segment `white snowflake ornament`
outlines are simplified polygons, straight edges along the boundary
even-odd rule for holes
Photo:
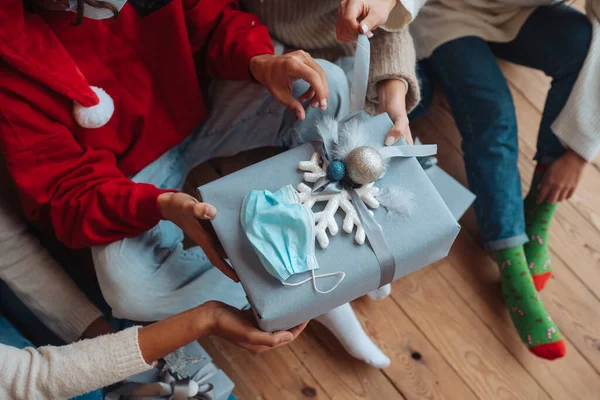
[[[356,226],[355,241],[360,245],[364,244],[366,235],[355,207],[351,201],[351,195],[345,189],[338,193],[312,193],[312,188],[304,183],[299,183],[298,188],[300,202],[311,209],[318,202],[328,202],[322,211],[314,213],[316,225],[316,238],[321,248],[327,248],[329,244],[328,230],[333,237],[340,231],[334,216],[340,207],[345,215],[342,226],[344,232],[351,233]],[[314,183],[327,175],[327,162],[321,162],[320,154],[315,151],[309,161],[301,161],[297,167],[304,172],[304,181]],[[376,197],[379,193],[379,188],[372,182],[355,189],[355,190],[365,204],[374,209],[380,206]]]

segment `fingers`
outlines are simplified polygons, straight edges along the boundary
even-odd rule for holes
[[[211,219],[215,217],[217,211],[215,207],[210,204],[206,203],[197,202],[192,205],[193,213],[195,217],[202,220]]]
[[[552,188],[548,181],[548,173],[542,180],[538,193],[537,198],[537,203],[540,204],[545,201],[548,197],[550,193]]]
[[[225,275],[233,281],[235,282],[239,282],[239,278],[231,266],[229,266],[219,254],[219,253],[213,250],[213,251],[208,252],[205,248],[201,246],[208,258],[211,263],[217,268]]]
[[[239,283],[239,279],[235,272],[225,261],[217,249],[218,247],[210,236],[202,228],[200,224],[196,221],[191,221],[186,227],[185,232],[194,242],[200,246],[206,255],[210,262],[228,277],[234,281]]]
[[[556,203],[559,199],[561,195],[562,190],[558,188],[554,187],[550,192],[546,199],[546,202],[550,204],[552,204]]]
[[[214,244],[215,244],[216,249],[222,258],[228,258],[228,257],[222,245],[217,236],[211,223],[207,220],[198,220],[202,227],[206,232],[212,239]]]
[[[294,338],[291,332],[286,331],[282,331],[271,333],[262,331],[258,329],[253,329],[247,333],[246,340],[247,344],[253,345],[271,347],[271,348],[291,342]]]
[[[289,332],[293,334],[294,339],[298,337],[303,331],[306,327],[310,321],[307,321],[289,330]]]
[[[291,111],[294,112],[299,120],[304,120],[306,116],[304,108],[299,100],[295,99],[290,91],[287,91],[273,94],[276,99],[287,108]]]
[[[319,101],[320,106],[323,111],[327,108],[328,88],[326,76],[321,67],[306,53],[302,52],[302,61],[296,60],[290,62],[289,71],[293,77],[302,79],[308,82],[315,92],[315,99]]]
[[[195,221],[197,226],[196,230],[192,228],[192,232],[186,232],[203,250],[213,265],[235,282],[239,282],[239,279],[233,269],[225,262],[224,258],[226,255],[224,250],[216,238],[216,234],[211,236],[207,231],[202,228],[199,221]],[[198,202],[193,204],[193,215],[200,220],[205,220],[214,218],[216,215],[216,208],[208,203],[200,203]],[[214,234],[212,227],[210,228]]]
[[[319,97],[318,93],[315,90],[315,95],[320,102],[321,108],[323,110],[327,109],[327,100],[329,97],[329,92],[327,76],[325,72],[321,66],[308,54],[304,52],[305,58],[305,63],[319,74],[320,82],[323,88],[323,97]]]
[[[364,34],[369,38],[374,37],[372,32],[376,30],[381,23],[381,18],[372,11],[367,17],[360,22],[360,31]]]
[[[565,199],[567,200],[571,199],[574,195],[576,189],[575,188],[571,188],[568,192]]]
[[[391,146],[395,144],[403,136],[408,145],[409,144],[413,144],[413,140],[408,123],[408,118],[398,118],[395,123],[386,136],[384,144],[386,146]]]
[[[298,99],[302,104],[306,101],[310,100],[315,96],[315,92],[313,88],[309,87]],[[319,105],[318,101],[316,101],[311,103],[312,107],[315,108]]]
[[[414,144],[414,140],[409,126],[408,125],[403,135],[404,138],[408,145],[412,145]]]
[[[359,30],[358,19],[362,12],[363,8],[362,1],[354,0],[350,0],[348,1],[344,1],[340,4],[340,8],[338,14],[338,22],[336,28],[338,39],[343,42],[352,42],[356,40]]]

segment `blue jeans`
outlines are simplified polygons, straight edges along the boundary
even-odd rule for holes
[[[239,308],[247,304],[246,296],[240,284],[232,281],[211,265],[201,248],[197,246],[184,250],[182,243],[184,235],[180,228],[168,221],[160,221],[158,225],[139,236],[92,248],[92,254],[100,288],[114,316],[139,321],[159,320],[194,307],[210,300],[218,300]],[[317,60],[327,74],[330,95],[326,112],[306,106],[306,118],[303,122],[276,101],[263,86],[244,82],[225,81],[213,82],[209,94],[209,103],[212,107],[208,119],[185,140],[131,178],[135,181],[149,183],[162,188],[181,189],[188,173],[193,167],[215,157],[229,156],[248,149],[270,146],[292,147],[304,142],[317,139],[316,122],[325,116],[340,117],[348,112],[349,87],[344,71],[339,67],[324,60]],[[293,92],[296,97],[309,88],[306,82],[299,80],[293,83]]]
[[[528,241],[525,229],[521,182],[517,165],[518,153],[518,132],[514,105],[508,85],[496,61],[497,57],[522,65],[540,70],[552,78],[552,85],[547,97],[538,136],[536,161],[540,163],[551,163],[566,151],[551,129],[551,125],[565,105],[587,55],[591,39],[591,24],[583,14],[567,6],[540,6],[529,17],[514,40],[507,43],[489,43],[478,37],[464,37],[449,42],[437,48],[425,64],[439,80],[446,94],[459,130],[462,136],[462,149],[470,188],[477,195],[475,210],[480,229],[487,246],[492,251],[520,245]]]
[[[15,347],[21,349],[28,347],[35,347],[28,340],[23,337],[20,333],[4,316],[0,315],[0,344]],[[74,398],[78,400],[103,400],[103,391],[99,389]]]

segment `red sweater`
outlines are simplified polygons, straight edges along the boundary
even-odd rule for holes
[[[74,14],[66,12],[45,12],[34,18],[35,23],[43,25],[39,39],[50,46],[62,46],[90,84],[104,89],[114,100],[115,112],[108,124],[98,129],[86,129],[77,125],[72,116],[72,101],[14,68],[0,56],[0,144],[12,175],[19,189],[26,214],[33,219],[48,215],[58,238],[68,246],[78,247],[102,244],[137,235],[157,224],[161,216],[157,204],[157,197],[164,192],[149,184],[137,184],[126,178],[137,172],[184,139],[207,115],[204,91],[209,79],[249,79],[249,59],[256,55],[274,52],[267,30],[253,15],[239,11],[235,0],[174,0],[144,18],[130,3],[125,5],[117,19],[101,20],[85,19],[81,26],[73,27]],[[44,62],[44,53],[32,55]]]

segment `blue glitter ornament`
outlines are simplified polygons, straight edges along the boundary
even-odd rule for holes
[[[327,173],[327,177],[332,181],[339,181],[343,179],[346,173],[345,164],[341,161],[334,161],[329,164],[329,165],[326,172]]]

